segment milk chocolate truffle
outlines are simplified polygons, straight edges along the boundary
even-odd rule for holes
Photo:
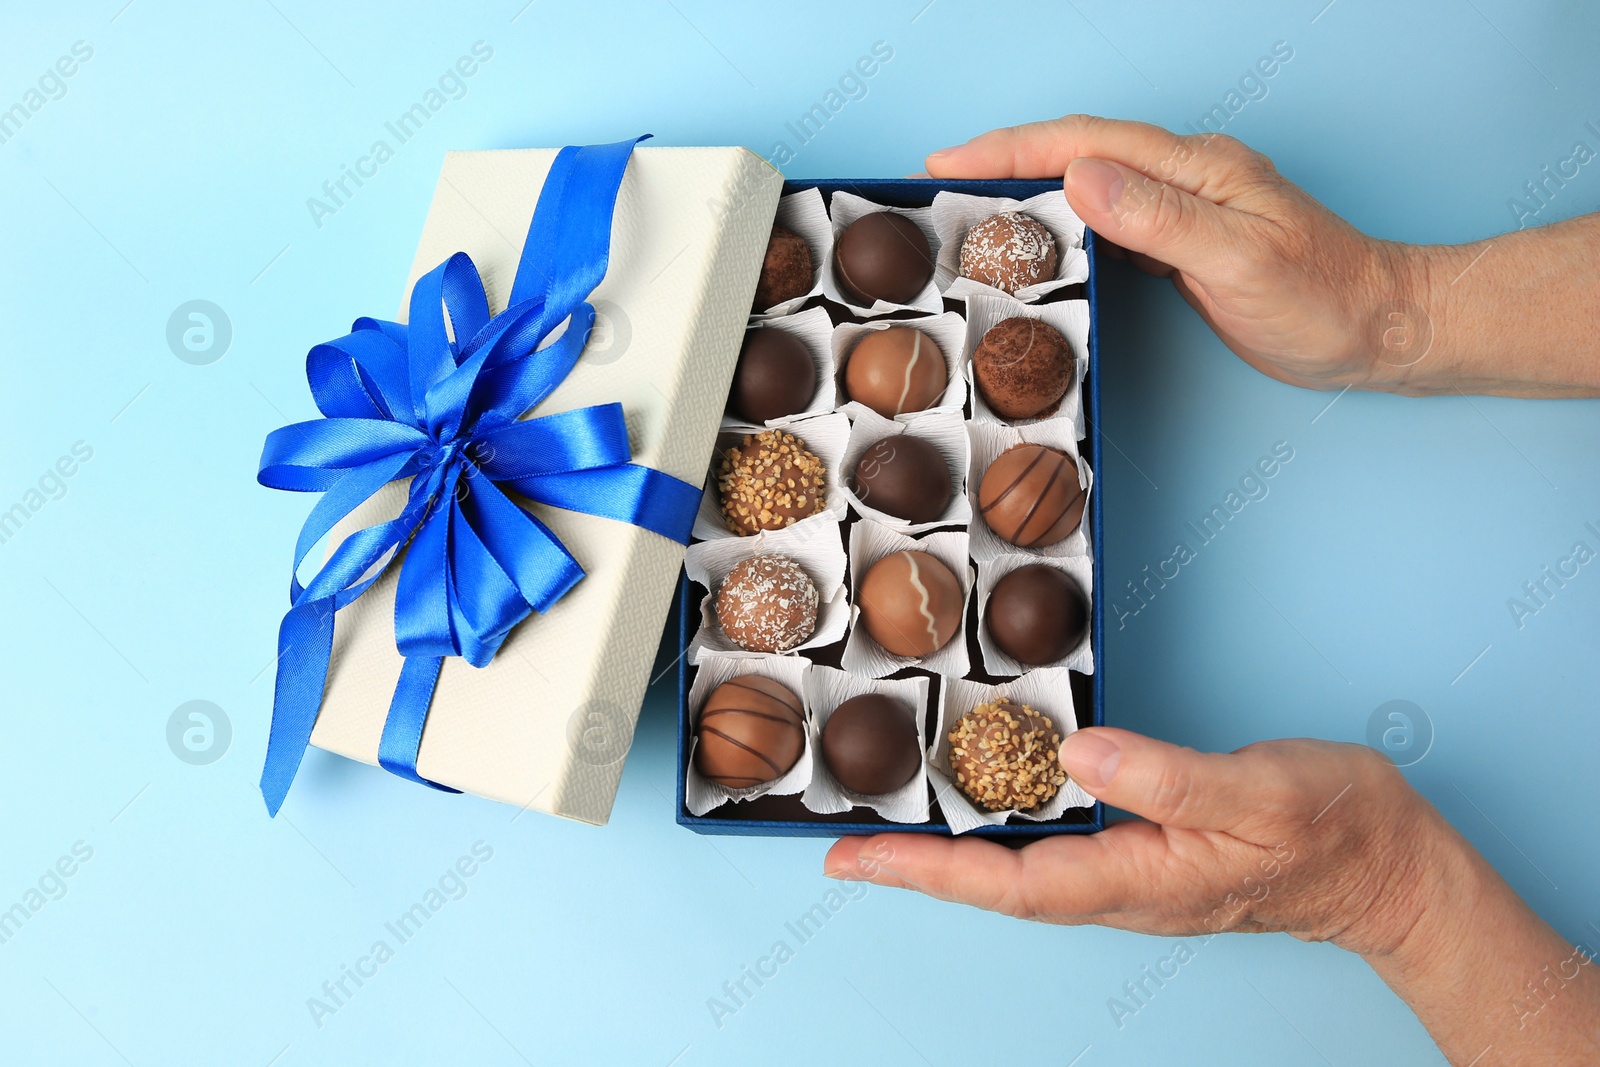
[[[825,464],[805,448],[804,441],[783,430],[769,430],[745,436],[740,444],[726,451],[718,468],[718,485],[723,519],[729,530],[740,535],[752,535],[763,530],[784,528],[801,519],[825,511]]]
[[[962,243],[960,257],[960,272],[964,276],[1013,294],[1022,288],[1053,279],[1058,265],[1058,257],[1054,237],[1041,223],[1023,214],[1007,211],[989,217],[971,228]]]
[[[959,788],[978,805],[994,812],[1011,810],[1030,811],[1047,804],[1067,779],[1057,757],[1062,738],[1050,718],[1025,705],[1020,706],[1001,696],[992,702],[980,704],[961,718],[947,737],[952,746],[948,759]]]
[[[707,779],[730,788],[748,788],[776,780],[796,764],[805,746],[801,699],[783,684],[763,676],[743,674],[717,686],[708,697],[700,713],[697,725],[696,769]]]
[[[860,402],[886,418],[927,409],[937,402],[948,384],[948,371],[944,356],[930,336],[918,329],[900,326],[891,327],[870,332],[852,349],[845,366],[845,391],[849,399]]]
[[[753,303],[753,310],[759,313],[785,301],[807,294],[812,287],[814,276],[814,264],[810,248],[804,238],[776,223],[772,229],[758,281]]]
[[[1003,418],[1030,418],[1054,413],[1072,383],[1075,371],[1072,351],[1066,339],[1050,325],[1030,317],[1014,317],[1002,321],[986,332],[973,353],[973,367],[978,388],[989,406]]]
[[[1086,492],[1080,483],[1077,466],[1067,453],[1035,443],[1020,443],[1006,450],[990,464],[980,481],[978,499],[980,514],[991,530],[1004,541],[1023,548],[1043,547],[1059,542],[1079,527],[1086,503]]]
[[[1018,568],[1003,576],[991,590],[984,615],[984,623],[991,638],[1000,650],[1024,665],[1039,665],[1061,660],[1080,644],[1089,627],[1089,606],[1083,593],[1073,578],[1058,568],[1041,563]]]
[[[878,299],[897,304],[909,304],[934,276],[934,259],[926,236],[912,220],[896,212],[882,211],[863,216],[844,229],[835,245],[834,258],[835,279],[844,295],[859,306],[869,307]]]
[[[946,645],[958,632],[962,620],[963,592],[959,580],[943,562],[925,552],[907,550],[891,554],[874,563],[862,579],[859,590],[860,619],[871,637],[891,655],[918,658],[929,655]]]
[[[881,439],[868,447],[856,464],[852,487],[861,502],[873,508],[912,523],[932,522],[944,512],[951,495],[950,470],[939,450],[926,440],[905,433]]]
[[[816,391],[816,367],[804,343],[792,333],[773,327],[758,327],[746,331],[738,359],[729,398],[730,409],[743,421],[756,424],[798,413],[809,405]]]
[[[728,638],[745,650],[770,653],[784,652],[801,644],[811,636],[816,627],[819,593],[805,570],[787,556],[768,554],[749,558],[736,565],[719,587],[714,603],[714,610],[719,626]]]
[[[865,694],[848,700],[838,706],[827,720],[821,735],[822,756],[834,778],[848,791],[869,796],[891,793],[912,780],[922,763],[913,710],[898,700],[882,694]]]

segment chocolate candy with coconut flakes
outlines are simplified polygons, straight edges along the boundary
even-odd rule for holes
[[[1047,229],[1035,219],[1017,212],[1007,211],[986,218],[969,230],[961,246],[960,272],[964,276],[1012,294],[1023,288],[1053,279],[1058,265],[1058,256],[1055,239]]]
[[[819,592],[803,568],[786,556],[771,554],[757,556],[741,561],[721,583],[714,601],[714,611],[720,628],[729,639],[747,651],[778,653],[787,651],[805,642],[816,629]]]

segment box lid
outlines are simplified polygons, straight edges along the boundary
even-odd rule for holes
[[[523,501],[574,554],[588,575],[546,614],[532,616],[512,632],[489,667],[480,670],[455,657],[444,661],[416,765],[423,777],[473,794],[597,824],[608,818],[685,548],[636,526]],[[763,159],[742,148],[636,148],[618,192],[608,272],[589,300],[597,309],[597,324],[572,375],[532,413],[541,415],[602,403],[622,403],[635,460],[698,486],[706,473],[783,180]],[[557,150],[532,149],[449,153],[445,159],[401,306],[401,321],[415,280],[457,251],[468,252],[482,274],[493,313],[504,309],[539,192]],[[337,615],[332,659],[313,745],[375,765],[383,724],[403,661],[395,643],[393,624],[398,567],[391,567],[365,595]],[[330,542],[399,513],[405,483],[392,483],[335,528]]]

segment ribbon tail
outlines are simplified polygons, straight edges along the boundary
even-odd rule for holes
[[[290,609],[280,627],[274,700],[267,752],[260,787],[270,815],[275,816],[283,803],[308,747],[321,703],[331,653],[334,627],[333,597],[306,601]]]
[[[379,762],[384,769],[403,778],[446,792],[457,793],[461,791],[426,779],[417,772],[417,762],[424,728],[443,661],[442,657],[412,656],[406,658],[396,688],[380,739]]]

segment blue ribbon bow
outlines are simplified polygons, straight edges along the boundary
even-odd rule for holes
[[[622,407],[613,403],[518,421],[559,386],[580,356],[596,314],[586,299],[607,271],[612,220],[619,185],[637,139],[559,152],[543,185],[505,312],[491,317],[482,280],[468,255],[458,252],[415,283],[407,325],[362,317],[347,335],[311,349],[306,368],[315,403],[325,418],[276,429],[265,442],[257,480],[274,489],[324,493],[299,533],[291,576],[291,606],[280,627],[273,715],[261,788],[270,814],[279,811],[308,746],[326,682],[336,611],[361,596],[405,549],[397,587],[394,635],[404,663],[380,740],[379,762],[394,774],[445,790],[416,773],[424,724],[444,657],[455,655],[480,668],[488,664],[512,628],[534,611],[545,612],[584,576],[582,568],[548,528],[505,495],[502,487],[551,506],[617,519],[687,544],[700,496],[698,487],[632,462]],[[358,531],[342,542],[303,588],[297,574],[308,552],[333,526],[389,481],[411,478],[406,504],[396,518]],[[539,347],[563,322],[567,327],[550,345]]]

